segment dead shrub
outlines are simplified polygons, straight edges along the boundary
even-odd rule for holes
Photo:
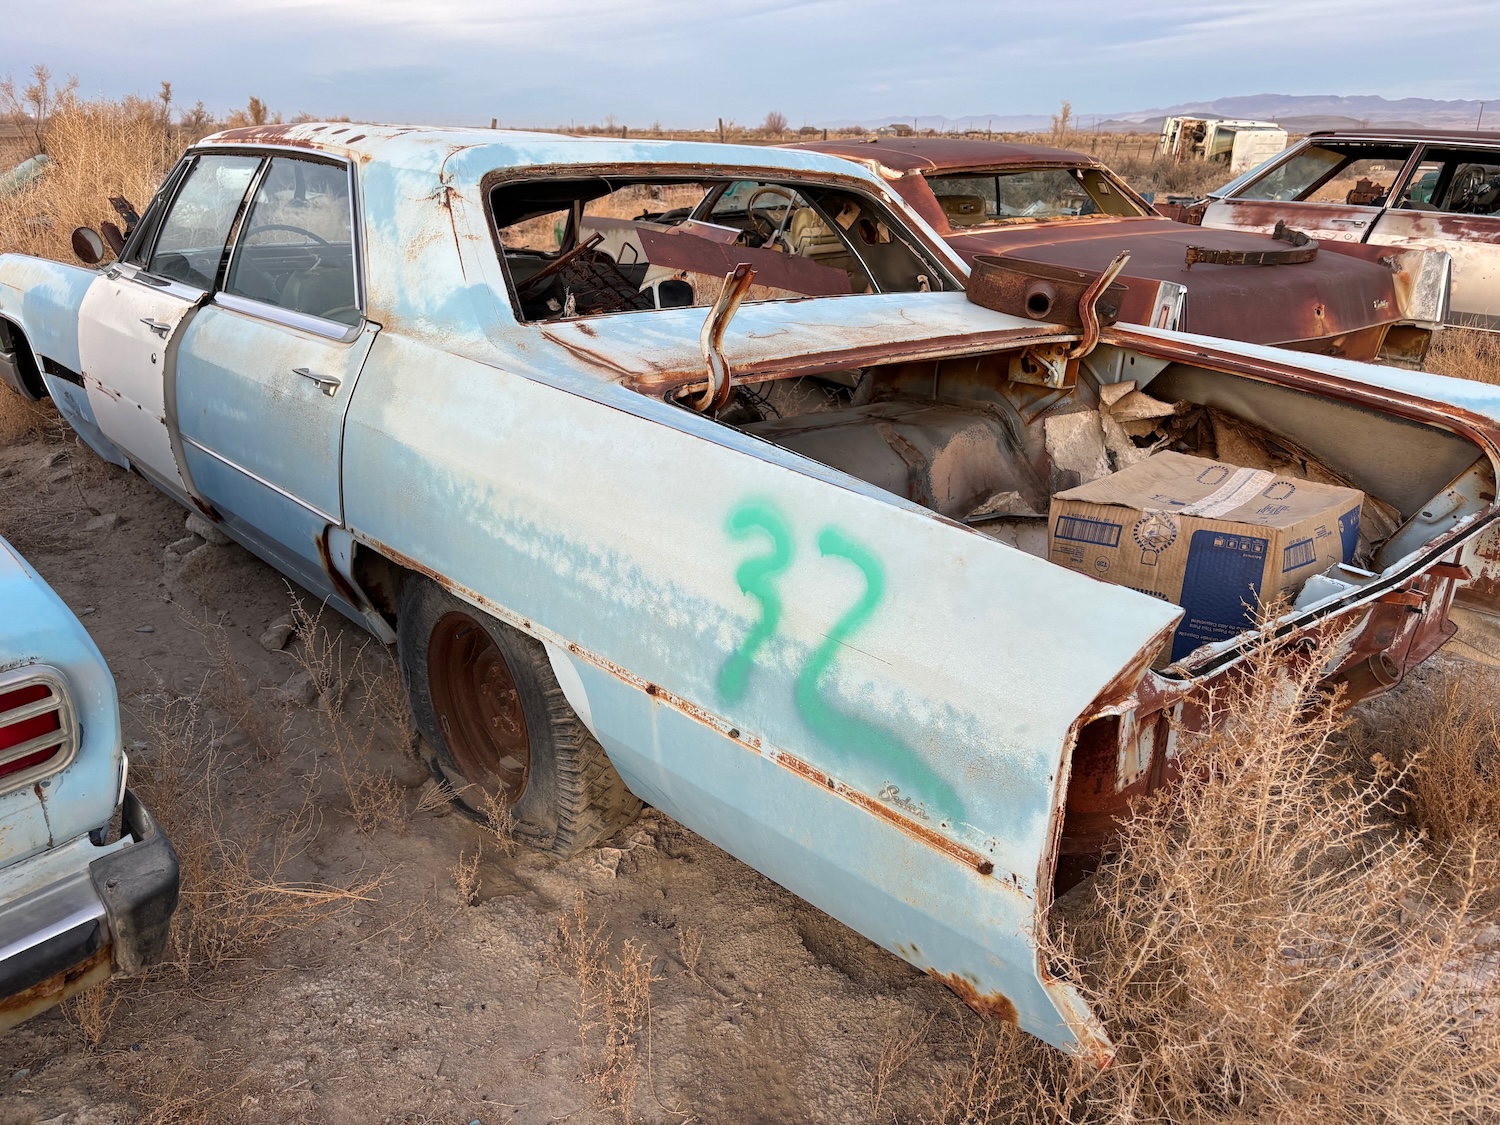
[[[1414,822],[1440,853],[1456,848],[1462,856],[1470,841],[1477,840],[1482,854],[1500,863],[1500,719],[1493,707],[1500,689],[1500,672],[1484,667],[1455,661],[1444,664],[1426,678],[1425,690],[1404,703],[1394,729],[1386,733],[1385,743],[1406,767],[1405,788]]]
[[[460,902],[467,907],[477,905],[481,882],[478,871],[482,856],[482,847],[471,856],[461,852],[451,873]]]
[[[162,823],[177,852],[181,879],[180,905],[173,921],[168,962],[185,978],[201,969],[215,971],[284,933],[323,920],[372,899],[384,876],[366,877],[343,887],[293,878],[291,872],[319,826],[310,788],[292,809],[278,813],[265,801],[253,815],[228,813],[219,795],[225,761],[202,718],[199,697],[172,698],[143,715],[152,750],[132,758],[132,784]]]
[[[625,940],[616,954],[602,923],[590,924],[584,898],[580,893],[573,911],[560,919],[554,961],[578,983],[577,1016],[584,1078],[595,1090],[600,1102],[614,1111],[625,1125],[631,1121],[640,1076],[638,1058],[642,1046],[649,1047],[652,984],[664,979],[654,973],[654,960],[632,939]]]
[[[1424,367],[1430,372],[1492,384],[1500,383],[1500,334],[1469,329],[1449,327],[1438,333],[1434,338]]]
[[[1492,1015],[1500,995],[1489,948],[1495,916],[1481,906],[1482,881],[1475,854],[1440,871],[1421,841],[1391,816],[1403,778],[1394,770],[1360,771],[1348,755],[1340,706],[1316,681],[1327,651],[1295,657],[1267,643],[1213,702],[1224,724],[1206,736],[1183,740],[1181,784],[1139,805],[1053,950],[1060,964],[1078,966],[1086,993],[1119,1047],[1115,1063],[1087,1084],[1063,1101],[1074,1120],[1423,1122],[1493,1120],[1500,1107],[1500,1029]]]
[[[43,409],[5,386],[0,386],[0,447],[14,445],[37,438],[47,429],[47,416]]]
[[[70,239],[73,228],[82,225],[97,229],[103,221],[121,222],[108,199],[121,195],[143,210],[182,151],[183,139],[166,119],[158,102],[137,98],[114,101],[81,101],[71,90],[62,90],[40,136],[51,162],[42,176],[11,195],[0,199],[0,253],[15,252],[74,262]]]
[[[109,980],[74,995],[62,1004],[62,1013],[68,1024],[78,1032],[88,1046],[92,1048],[99,1045],[107,1031],[115,1011],[122,998]]]
[[[413,728],[397,670],[387,654],[379,647],[363,644],[347,659],[341,638],[320,624],[320,617],[310,614],[299,599],[293,598],[292,616],[298,640],[294,656],[310,678],[319,703],[319,728],[334,758],[335,768],[347,794],[357,830],[371,834],[384,825],[404,833],[410,818],[405,788],[389,769],[376,768],[372,759],[379,746],[394,744],[403,749],[411,743]]]

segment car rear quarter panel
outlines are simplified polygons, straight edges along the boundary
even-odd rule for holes
[[[1061,570],[794,455],[611,383],[582,394],[451,356],[385,331],[378,337],[351,406],[346,434],[346,511],[353,534],[554,646],[577,670],[595,731],[636,793],[922,968],[957,980],[1054,1044],[1094,1040],[1068,989],[1043,980],[1030,936],[1047,896],[1050,851],[1073,723],[1103,688],[1178,617],[1176,607]]]
[[[123,756],[115,681],[97,648],[74,614],[7,542],[0,542],[0,673],[42,663],[60,671],[66,679],[82,733],[79,749],[71,765],[31,786],[0,794],[0,866],[8,865],[75,838],[109,822],[120,793]]]

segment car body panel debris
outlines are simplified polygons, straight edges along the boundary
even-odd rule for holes
[[[1240,632],[1152,669],[1183,613],[1177,605],[1046,561],[1050,496],[1164,449],[1361,491],[1367,498],[1353,559],[1305,581],[1278,629],[1350,626],[1328,674],[1356,697],[1388,686],[1444,642],[1456,593],[1477,615],[1494,614],[1494,482],[1500,401],[1490,389],[1340,360],[1117,323],[1102,311],[1112,281],[1099,270],[1078,290],[1076,327],[983,308],[965,294],[966,265],[880,174],[822,154],[783,150],[311,123],[227,131],[193,148],[144,214],[120,261],[98,270],[0,257],[0,311],[65,416],[103,456],[121,460],[400,652],[417,680],[451,701],[462,660],[435,671],[411,645],[419,603],[516,641],[572,706],[569,747],[594,737],[629,790],[954,989],[970,1004],[1101,1063],[1112,1048],[1071,984],[1052,975],[1035,948],[1057,886],[1104,847],[1133,797],[1171,782],[1176,730],[1205,721],[1190,700],[1202,683],[1239,673],[1251,636]],[[761,275],[753,250],[801,261]],[[490,725],[515,718],[496,694]]]
[[[1162,155],[1176,161],[1193,160],[1224,164],[1231,175],[1243,172],[1276,155],[1287,145],[1287,131],[1273,122],[1250,120],[1169,116],[1164,118],[1157,151]]]

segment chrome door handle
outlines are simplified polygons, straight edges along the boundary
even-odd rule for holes
[[[156,333],[164,339],[168,336],[171,330],[171,325],[156,320],[148,317],[146,318],[141,318],[140,322],[148,327],[151,331]]]
[[[330,397],[334,396],[341,385],[341,380],[336,377],[317,374],[304,367],[292,368],[293,373],[310,380],[315,383],[324,394]]]
[[[1368,220],[1349,219],[1341,218],[1334,218],[1329,221],[1333,225],[1356,227],[1362,227],[1368,224]]]

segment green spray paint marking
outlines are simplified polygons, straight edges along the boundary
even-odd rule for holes
[[[794,555],[791,534],[783,518],[767,504],[752,501],[743,504],[732,512],[726,524],[726,530],[734,539],[743,540],[758,532],[770,540],[770,552],[744,560],[736,571],[736,580],[742,592],[758,601],[761,611],[760,620],[753,626],[738,650],[729,658],[720,670],[718,688],[721,698],[732,702],[744,697],[756,653],[775,632],[781,618],[782,602],[771,581],[790,566]]]
[[[947,810],[962,807],[954,790],[919,759],[916,752],[893,733],[856,715],[847,714],[831,705],[820,692],[819,682],[834,662],[846,640],[867,622],[883,599],[885,588],[884,567],[875,553],[830,526],[821,532],[817,541],[822,556],[844,558],[860,570],[867,584],[863,594],[829,631],[824,642],[813,652],[796,681],[795,702],[807,726],[824,742],[846,757],[862,757],[878,762],[914,794]]]

